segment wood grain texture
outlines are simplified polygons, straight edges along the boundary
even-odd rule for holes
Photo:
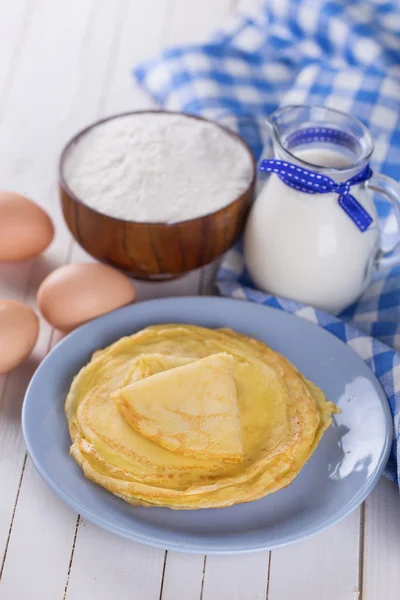
[[[54,494],[41,480],[32,463],[28,460],[22,482],[18,505],[15,517],[0,588],[0,600],[41,598],[39,600],[51,600],[62,598],[76,520],[76,516],[59,498],[54,498]]]
[[[165,553],[165,551],[136,544],[128,540],[124,540],[93,525],[83,520],[80,524],[75,544],[73,560],[66,596],[66,600],[111,600],[159,600]]]
[[[360,511],[356,510],[343,521],[324,532],[293,545],[274,551],[272,555],[270,572],[268,600],[279,600],[289,598],[295,598],[301,600],[321,599],[326,600],[359,600],[359,567]]]
[[[186,554],[178,552],[168,552],[167,557],[162,588],[162,594],[160,600],[176,600],[179,598],[186,600],[199,600],[201,596],[203,582],[205,557],[201,555]]]
[[[398,488],[393,482],[382,480],[366,502],[364,545],[365,551],[363,569],[363,600],[398,600],[400,593],[400,500]]]
[[[265,600],[267,593],[269,552],[260,552],[255,554],[231,556],[208,556],[207,559],[203,590],[203,600],[244,600]],[[282,600],[287,598],[282,595]]]

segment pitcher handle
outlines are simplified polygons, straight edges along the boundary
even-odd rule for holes
[[[372,191],[379,193],[386,197],[391,203],[395,217],[397,221],[397,230],[392,233],[385,233],[383,237],[385,241],[384,245],[385,249],[381,248],[376,261],[376,265],[378,269],[389,269],[400,264],[400,184],[393,179],[382,174],[375,174],[367,183],[367,188]]]

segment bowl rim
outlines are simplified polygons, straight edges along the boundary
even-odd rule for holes
[[[227,208],[242,200],[245,195],[255,186],[257,171],[255,157],[249,145],[240,135],[221,124],[205,117],[181,111],[172,111],[161,109],[145,109],[141,110],[126,111],[98,119],[90,124],[81,129],[75,134],[65,143],[61,152],[58,164],[58,171],[59,183],[63,191],[75,202],[97,215],[124,224],[131,224],[141,226],[167,226],[169,227],[201,220],[207,217],[214,216],[224,212]],[[133,115],[142,115],[145,114],[160,114],[179,115],[184,117],[202,121],[209,123],[217,127],[241,143],[247,151],[250,156],[253,169],[252,177],[246,189],[233,200],[224,206],[212,212],[189,219],[167,222],[169,221],[139,221],[111,216],[96,209],[88,205],[82,200],[72,191],[67,182],[64,173],[65,162],[71,147],[75,144],[85,135],[91,130],[102,124],[115,119],[122,118]]]

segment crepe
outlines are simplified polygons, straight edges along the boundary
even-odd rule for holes
[[[255,500],[289,485],[312,454],[337,409],[315,385],[305,379],[288,360],[261,342],[229,330],[214,330],[188,325],[159,325],[145,329],[95,353],[90,363],[75,377],[66,401],[66,411],[72,440],[71,453],[87,477],[130,503],[179,509],[219,507]],[[186,415],[192,413],[195,418],[182,435],[181,422],[172,411],[177,407]],[[222,419],[203,435],[201,421],[206,414],[211,415],[210,424],[219,413]],[[204,387],[204,375],[210,372],[204,365],[211,370],[210,385]],[[221,410],[215,404],[219,389],[222,395]],[[184,391],[177,391],[181,380]]]
[[[181,360],[171,357],[174,368],[154,374],[153,361],[159,366],[159,356],[145,355],[139,358],[140,380],[124,387],[111,394],[118,411],[127,423],[137,432],[167,449],[191,457],[237,462],[243,460],[243,449],[240,418],[235,381],[233,377],[233,356],[221,352],[183,365]],[[144,376],[147,367],[154,376]]]

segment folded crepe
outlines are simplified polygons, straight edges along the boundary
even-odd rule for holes
[[[243,460],[243,449],[240,418],[233,367],[234,359],[230,354],[218,353],[184,365],[179,357],[168,357],[175,368],[142,378],[147,369],[151,372],[153,363],[159,364],[159,355],[145,355],[139,358],[137,367],[142,370],[141,380],[119,389],[111,395],[120,414],[130,426],[140,434],[171,451],[195,458],[238,462]]]

